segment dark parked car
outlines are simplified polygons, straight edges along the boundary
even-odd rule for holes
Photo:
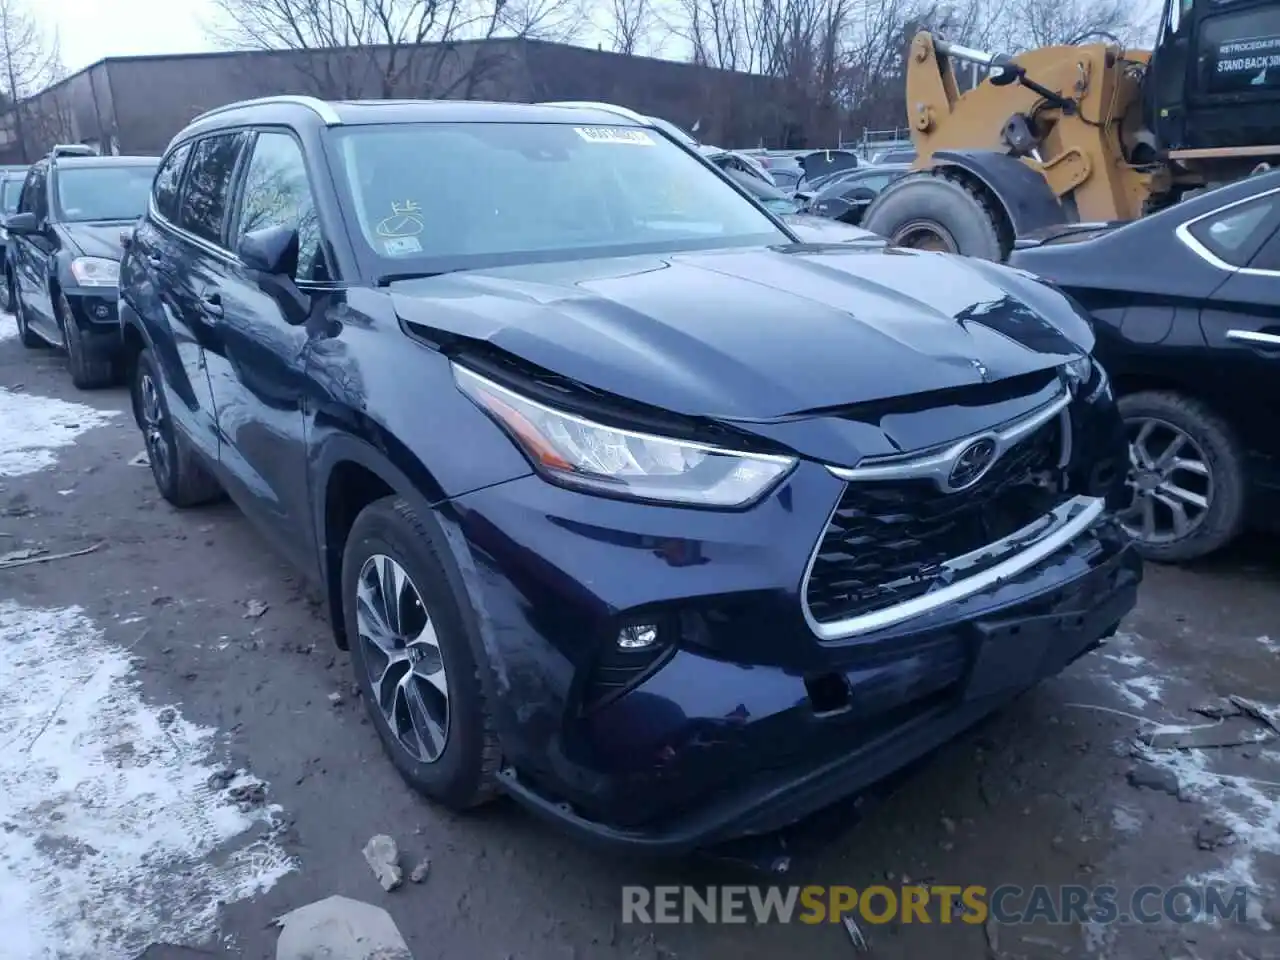
[[[1272,172],[1214,190],[1127,225],[1087,224],[1020,241],[1011,262],[1048,279],[1075,298],[1094,318],[1100,359],[1114,385],[1130,437],[1130,503],[1124,523],[1151,559],[1178,561],[1203,556],[1229,543],[1245,526],[1280,526],[1280,355],[1280,172]]]
[[[158,158],[95,156],[88,148],[60,147],[30,167],[20,195],[17,211],[5,221],[10,245],[5,278],[23,345],[34,348],[46,344],[66,349],[72,380],[77,387],[86,388],[108,385],[118,380],[121,342],[117,313],[117,281],[124,236],[145,209]]]
[[[883,244],[887,241],[867,231],[830,219],[803,213],[801,202],[753,176],[737,171],[725,171],[728,176],[767,210],[785,222],[801,241],[808,243],[840,243],[851,242]]]
[[[123,333],[130,347],[134,405],[160,492],[182,507],[228,492],[276,546],[324,589],[338,642],[349,649],[368,712],[394,764],[415,788],[460,809],[501,791],[578,833],[630,849],[673,852],[794,821],[891,773],[1100,643],[1133,606],[1142,566],[1109,510],[1124,473],[1124,437],[1109,391],[1090,361],[1090,326],[1061,294],[1000,265],[867,244],[805,245],[692,153],[646,126],[602,110],[462,101],[339,103],[276,97],[206,113],[173,140],[121,268]]]
[[[0,166],[0,222],[16,212],[19,198],[28,168],[24,166]],[[12,310],[12,303],[8,283],[0,284],[0,311],[8,312]],[[0,224],[0,264],[6,263],[8,236],[7,231]]]
[[[844,175],[822,187],[805,202],[805,211],[815,215],[835,219],[856,226],[860,224],[864,214],[872,202],[886,186],[909,171],[909,166],[896,167],[864,167]]]

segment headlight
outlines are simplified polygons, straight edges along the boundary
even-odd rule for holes
[[[740,507],[758,499],[785,477],[796,464],[796,458],[742,453],[610,427],[543,406],[456,365],[453,370],[458,387],[503,426],[547,479],[562,485],[631,498],[718,507]]]
[[[119,272],[119,262],[105,258],[85,257],[73,260],[71,264],[71,273],[78,284],[82,286],[118,286]]]

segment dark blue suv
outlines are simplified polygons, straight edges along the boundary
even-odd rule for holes
[[[891,773],[1104,641],[1133,606],[1142,566],[1111,512],[1121,495],[1127,449],[1105,371],[1091,359],[1093,333],[1073,302],[1029,275],[990,263],[873,244],[807,243],[700,155],[648,124],[589,107],[441,102],[330,103],[286,97],[230,105],[195,119],[165,151],[149,207],[121,264],[122,321],[137,417],[159,490],[179,507],[229,493],[276,547],[324,589],[338,643],[349,650],[367,708],[393,762],[413,786],[456,808],[501,791],[580,834],[634,850],[677,851],[790,823]]]

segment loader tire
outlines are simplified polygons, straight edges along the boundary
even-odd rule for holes
[[[1006,224],[1004,214],[982,188],[953,173],[931,170],[908,174],[886,187],[875,200],[863,219],[862,227],[886,238],[895,246],[947,252],[1003,263],[1012,248],[1012,232]]]

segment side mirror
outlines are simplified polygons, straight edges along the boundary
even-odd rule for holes
[[[20,236],[40,233],[40,225],[34,213],[28,212],[13,214],[5,222],[6,229],[12,235]]]
[[[851,204],[868,204],[876,198],[876,191],[866,187],[860,187],[850,190],[843,198]]]
[[[299,237],[296,229],[282,226],[272,226],[250,232],[241,239],[237,251],[238,255],[247,268],[272,276],[293,277],[297,270],[299,254]]]

